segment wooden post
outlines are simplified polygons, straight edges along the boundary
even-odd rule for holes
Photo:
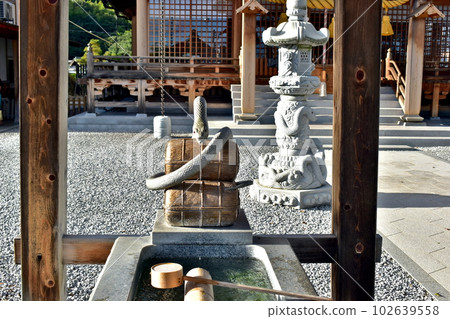
[[[197,89],[195,80],[190,79],[190,80],[187,81],[188,85],[188,110],[190,114],[193,114],[194,110],[194,101],[196,97],[196,89]]]
[[[256,49],[256,15],[248,14],[243,14],[242,21],[243,19],[243,33],[242,40],[243,48],[242,53],[243,55],[242,60],[242,64],[241,97],[241,103],[242,111],[241,118],[244,120],[256,119],[255,112],[255,93],[256,59],[255,55]]]
[[[241,104],[242,112],[240,116],[241,120],[255,120],[255,96],[256,56],[256,14],[265,14],[269,11],[266,9],[255,0],[245,1],[244,5],[237,10],[237,13],[242,13],[242,65],[241,88]]]
[[[92,75],[94,72],[94,58],[92,46],[89,42],[88,46],[87,59],[86,58],[87,74],[88,76]]]
[[[435,82],[433,86],[433,94],[431,112],[431,118],[439,118],[439,108],[440,90],[440,84],[439,82]]]
[[[146,113],[146,97],[145,93],[146,81],[145,79],[139,79],[138,82],[138,116],[147,116]]]
[[[149,11],[148,0],[136,0],[136,52],[137,56],[148,56],[149,53],[148,48],[148,40],[149,42],[148,36],[149,32],[148,25]]]
[[[387,52],[386,58],[385,61],[385,76],[388,80],[392,80],[393,79],[390,73],[390,66],[392,58],[392,51],[390,47]]]
[[[20,92],[19,87],[19,54],[18,41],[19,40],[15,39],[12,41],[13,47],[13,52],[14,74],[14,99],[15,103],[14,108],[14,123],[18,123],[19,121],[19,101],[20,97],[19,96]]]
[[[409,19],[408,42],[407,46],[406,69],[406,88],[405,115],[400,118],[406,122],[420,122],[424,120],[419,114],[421,110],[422,89],[423,73],[424,52],[425,32],[425,18],[421,17],[420,18],[412,17]],[[411,12],[420,6],[421,2],[418,0],[414,0],[409,2],[411,3]]]
[[[95,79],[92,78],[88,78],[87,89],[87,113],[88,113],[95,116]]]
[[[87,99],[88,103],[87,108],[87,112],[91,115],[95,115],[95,79],[93,78],[94,70],[94,57],[92,49],[92,45],[88,44],[87,61],[87,66],[86,64],[87,70],[88,81],[87,86]]]
[[[440,89],[440,84],[437,79],[435,83],[434,81],[433,89],[433,93],[431,111],[431,118],[435,118],[435,119],[439,118],[439,109]],[[439,62],[435,62],[435,76],[438,77],[439,75]]]
[[[137,20],[136,15],[133,15],[132,18],[132,56],[136,56],[137,54]]]
[[[67,97],[68,25],[68,1],[48,0],[36,0],[32,1],[20,1],[20,94],[21,112],[20,121],[21,217],[22,259],[22,300],[65,300],[65,271],[62,261],[62,237],[66,230],[66,190],[67,150]]]
[[[333,187],[332,202],[332,227],[337,239],[337,260],[332,266],[332,299],[337,300],[373,300],[375,277],[377,181],[380,81],[381,5],[381,1],[361,0],[356,2],[352,1],[335,1],[335,25],[334,76],[333,168],[332,183]]]
[[[233,0],[233,12],[235,12],[235,13],[232,18],[232,42],[232,57],[236,59],[238,59],[240,54],[242,35],[242,15],[240,14],[236,14],[237,9],[241,6],[242,2],[241,0]],[[239,62],[235,62],[236,64]]]

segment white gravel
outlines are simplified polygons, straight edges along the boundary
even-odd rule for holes
[[[68,191],[67,210],[68,234],[130,234],[145,235],[150,234],[154,223],[155,211],[162,206],[162,191],[149,191],[145,186],[145,178],[163,169],[163,142],[156,142],[150,134],[139,137],[132,133],[77,133],[73,132],[69,134],[68,157]],[[1,169],[0,190],[0,214],[1,218],[0,233],[0,300],[21,300],[20,266],[14,264],[13,238],[20,236],[19,137],[17,132],[0,132],[0,165]],[[245,209],[249,221],[255,234],[329,233],[331,229],[331,219],[330,206],[323,206],[316,209],[300,210],[275,206],[266,206],[249,199],[248,189],[241,189],[241,207]],[[381,301],[388,300],[433,300],[432,296],[417,282],[393,259],[384,251],[381,263],[377,264],[376,289],[376,299]],[[88,300],[102,265],[72,265],[67,267],[68,300]],[[271,151],[267,146],[260,149],[240,147],[241,169],[237,180],[252,179],[257,177],[257,157],[259,153]],[[304,264],[305,269],[318,293],[325,296],[330,295],[330,266],[323,264]]]
[[[436,146],[432,147],[416,147],[417,149],[422,151],[428,154],[429,155],[441,160],[446,160],[444,161],[450,162],[450,147],[448,146]]]

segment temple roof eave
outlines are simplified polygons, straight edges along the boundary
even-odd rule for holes
[[[115,10],[117,15],[126,17],[131,20],[133,16],[137,15],[136,14],[136,0],[102,0],[103,3],[105,7],[110,8]]]

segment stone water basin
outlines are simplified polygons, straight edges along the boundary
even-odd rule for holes
[[[185,275],[191,268],[200,267],[209,271],[213,279],[217,280],[275,289],[281,289],[267,253],[261,246],[253,245],[144,245],[143,238],[125,238],[117,240],[101,273],[90,299],[95,300],[134,300],[157,301],[183,301],[183,286],[172,289],[155,289],[150,284],[150,267],[156,264],[164,262],[175,262],[181,264]],[[216,301],[230,301],[234,300],[247,301],[253,301],[262,300],[267,301],[284,300],[284,296],[279,296],[257,292],[220,287],[215,286],[214,295]],[[140,253],[138,247],[141,243]]]
[[[183,265],[185,275],[191,269],[199,266],[209,271],[214,280],[224,281],[301,293],[316,294],[289,245],[282,241],[261,241],[256,244],[228,245],[195,245],[177,244],[157,245],[153,244],[151,236],[143,237],[119,237],[115,243],[94,288],[90,301],[112,301],[145,300],[159,301],[168,300],[183,300],[183,288],[165,290],[155,289],[149,285],[149,275],[150,267],[161,262],[175,262]],[[285,297],[262,293],[258,293],[221,287],[214,287],[215,300],[285,300]]]

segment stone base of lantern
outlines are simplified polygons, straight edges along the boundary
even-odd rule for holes
[[[284,206],[289,206],[296,207],[301,209],[315,207],[322,205],[331,205],[332,186],[328,183],[319,188],[302,190],[291,190],[270,188],[260,185],[258,180],[256,179],[250,189],[250,194],[251,198],[265,204],[276,204]]]

